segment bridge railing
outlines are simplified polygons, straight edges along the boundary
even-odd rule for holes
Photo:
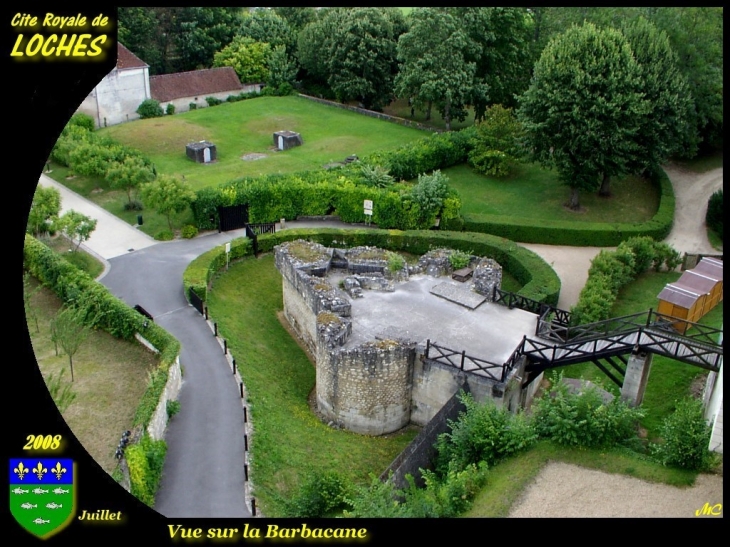
[[[503,382],[507,374],[508,370],[505,364],[498,364],[482,359],[467,355],[465,351],[458,351],[435,344],[428,339],[425,352],[425,358],[445,365],[457,368],[462,371],[485,375],[490,378],[497,381]]]

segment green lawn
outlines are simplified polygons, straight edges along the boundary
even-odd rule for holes
[[[104,271],[104,265],[98,260],[81,249],[76,249],[75,243],[70,242],[67,238],[61,235],[42,240],[57,253],[61,254],[66,260],[87,273],[93,278],[97,277]]]
[[[641,426],[647,429],[650,440],[656,438],[664,418],[674,411],[676,401],[690,394],[692,389],[704,388],[704,382],[707,372],[703,369],[665,357],[654,355],[643,404],[646,414]],[[612,316],[617,317],[645,311],[651,308],[656,309],[658,302],[657,296],[667,283],[676,281],[680,276],[679,272],[647,272],[622,289],[612,311]],[[618,394],[620,390],[592,363],[584,363],[563,368],[566,377],[581,378],[600,382],[613,393]],[[723,312],[722,305],[718,305],[699,322],[717,328],[722,328],[723,320]]]
[[[703,173],[718,168],[723,167],[723,152],[722,150],[711,153],[708,153],[700,155],[690,160],[676,160],[675,163],[680,167],[699,173]]]
[[[137,407],[147,385],[148,371],[157,365],[157,356],[140,344],[118,339],[103,331],[93,330],[73,357],[74,381],[71,385],[76,398],[62,415],[71,430],[93,459],[110,475],[117,466],[114,452],[123,432],[131,428]],[[50,337],[50,323],[61,306],[60,300],[48,289],[41,287],[32,297],[32,308],[38,318],[38,332],[32,318],[28,317],[28,328],[36,360],[45,380],[51,374],[57,375],[64,371],[64,383],[70,383],[69,358],[64,354],[57,355]],[[31,280],[31,292],[39,286],[37,281]]]
[[[342,109],[325,105],[296,96],[281,97],[263,97],[215,106],[159,118],[140,120],[101,129],[99,133],[108,135],[120,142],[143,151],[154,163],[159,173],[173,173],[182,175],[196,189],[216,185],[240,177],[311,170],[323,167],[327,163],[341,161],[349,155],[355,154],[361,157],[378,150],[387,149],[424,137],[429,134],[419,130],[361,115]],[[185,147],[189,142],[208,140],[216,145],[217,161],[210,164],[199,164],[187,158]],[[304,145],[284,151],[274,150],[273,133],[281,130],[300,132]],[[253,153],[266,154],[265,158],[252,161],[241,160],[242,156]]]
[[[462,215],[468,220],[476,221],[485,220],[487,216],[520,217],[549,220],[569,220],[579,222],[641,222],[651,219],[658,209],[660,196],[659,189],[648,180],[633,176],[612,180],[612,196],[608,198],[598,197],[597,192],[580,194],[581,212],[570,211],[564,205],[569,196],[569,189],[558,181],[556,173],[542,168],[535,164],[519,164],[508,178],[499,178],[477,174],[467,163],[442,170],[449,179],[451,184],[460,194],[462,201]]]
[[[217,278],[208,299],[209,314],[218,325],[220,335],[226,339],[246,386],[254,430],[251,447],[254,494],[265,515],[273,517],[282,515],[281,497],[290,496],[308,472],[334,470],[360,483],[368,483],[368,473],[380,474],[417,434],[415,428],[409,427],[401,433],[378,437],[371,437],[329,427],[318,419],[307,402],[315,385],[315,369],[305,353],[284,327],[276,315],[283,310],[281,276],[274,266],[273,255],[269,254],[257,259],[250,258],[231,264],[230,269]]]

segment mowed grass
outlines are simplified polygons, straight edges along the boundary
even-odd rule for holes
[[[196,189],[212,186],[244,176],[257,176],[274,173],[287,173],[317,169],[329,163],[341,161],[353,153],[361,157],[378,150],[389,149],[426,136],[427,132],[376,119],[335,107],[325,105],[297,96],[263,97],[215,106],[159,118],[139,120],[101,129],[99,133],[108,135],[120,142],[143,151],[155,163],[158,173],[181,174]],[[209,164],[198,164],[186,156],[186,144],[206,139],[216,144],[217,160]],[[288,130],[300,133],[304,145],[283,151],[275,151],[273,133],[281,130]],[[249,161],[242,160],[243,155],[254,154],[267,154],[265,158]]]
[[[597,192],[580,192],[581,211],[577,212],[566,209],[565,204],[569,197],[569,188],[559,182],[556,173],[534,164],[521,164],[516,166],[512,174],[504,178],[491,177],[477,173],[467,163],[441,170],[450,179],[450,184],[458,191],[462,201],[462,215],[468,220],[479,222],[495,217],[524,218],[528,220],[560,220],[580,222],[642,222],[651,219],[658,209],[660,197],[659,189],[648,180],[634,176],[612,179],[611,184],[612,196],[607,198],[598,197]]]
[[[71,430],[93,459],[110,475],[118,464],[114,457],[114,452],[123,432],[131,428],[136,408],[147,385],[148,371],[157,365],[156,355],[139,344],[118,339],[102,331],[92,331],[73,358],[74,380],[71,384],[76,398],[62,415]],[[34,321],[29,316],[27,324],[37,363],[45,380],[52,374],[57,377],[63,369],[64,382],[70,382],[69,357],[61,352],[57,357],[50,336],[50,324],[61,306],[60,300],[48,289],[42,287],[32,296],[32,306],[38,318],[38,332]],[[31,280],[31,292],[40,285],[36,280]]]
[[[649,378],[642,406],[647,414],[640,425],[647,429],[649,440],[657,440],[664,419],[674,411],[678,400],[693,393],[693,389],[703,388],[707,372],[701,368],[666,357],[654,355]],[[667,283],[674,282],[681,276],[681,272],[647,272],[622,289],[612,311],[612,317],[619,317],[658,308],[657,296]],[[603,372],[590,362],[562,368],[566,377],[581,378],[600,383],[608,390],[618,395],[620,390]],[[701,324],[707,325],[720,329],[723,324],[723,308],[721,303],[700,320]]]
[[[380,474],[416,435],[416,430],[409,427],[400,433],[379,437],[370,437],[332,428],[321,422],[310,408],[308,400],[315,385],[315,369],[305,353],[281,323],[277,314],[283,310],[281,275],[274,266],[273,255],[269,254],[257,259],[249,258],[230,265],[230,269],[215,280],[208,299],[209,316],[218,324],[219,334],[225,338],[242,376],[246,388],[254,432],[251,440],[253,493],[265,516],[282,516],[282,499],[291,497],[307,474],[314,471],[336,471],[361,484],[367,483],[369,473]]]
[[[76,243],[72,242],[62,235],[57,235],[44,241],[47,245],[57,253],[62,255],[66,260],[87,273],[93,278],[97,278],[104,271],[104,265],[92,256],[81,249],[76,249]]]

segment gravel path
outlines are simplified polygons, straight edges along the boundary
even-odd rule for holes
[[[549,462],[513,506],[508,517],[652,517],[695,518],[695,512],[709,502],[711,506],[723,503],[723,475],[700,475],[691,488],[681,488],[648,482],[622,475],[617,475],[557,462]],[[722,187],[723,169],[719,168],[702,174],[693,173],[672,165],[664,168],[673,185],[677,202],[673,229],[665,241],[682,253],[717,253],[708,242],[704,222],[708,199],[714,191]],[[568,309],[576,303],[578,295],[587,278],[587,271],[591,259],[601,250],[597,248],[575,248],[523,244],[551,264],[563,282],[559,307]]]

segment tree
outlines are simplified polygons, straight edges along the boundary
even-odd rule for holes
[[[312,7],[276,7],[274,9],[275,13],[287,21],[288,25],[293,31],[297,32],[304,28],[308,24],[317,20],[317,10]]]
[[[594,24],[587,23],[579,27],[574,27],[550,41],[535,66],[531,85],[520,98],[517,114],[525,129],[527,147],[533,160],[557,169],[559,180],[570,187],[571,193],[568,205],[573,211],[580,208],[579,191],[597,191],[600,177],[608,177],[628,173],[640,150],[635,140],[642,120],[649,110],[649,104],[643,99],[641,76],[629,44],[619,31],[612,29],[599,30]]]
[[[502,105],[509,108],[516,107],[516,96],[522,94],[528,86],[534,59],[530,50],[532,23],[530,16],[524,8],[487,7],[451,8],[452,13],[458,18],[472,43],[471,47],[467,52],[467,60],[476,64],[475,76],[485,81],[489,89],[489,103]],[[474,106],[476,120],[483,118],[488,104],[485,97],[477,96]]]
[[[58,219],[61,208],[61,193],[55,188],[38,186],[34,194],[28,218],[26,231],[32,235],[39,236],[54,229],[54,224]]]
[[[55,336],[58,343],[63,350],[68,356],[72,382],[74,381],[73,358],[77,353],[80,347],[89,335],[90,327],[85,324],[83,320],[84,313],[81,309],[71,306],[64,306],[58,313],[54,319],[54,326]]]
[[[511,109],[496,104],[486,110],[484,118],[476,124],[477,132],[474,141],[474,146],[469,153],[469,162],[479,173],[495,176],[504,176],[508,175],[512,166],[522,154],[521,142],[522,128]]]
[[[421,8],[412,13],[410,29],[399,38],[397,52],[402,67],[395,80],[396,93],[400,96],[411,97],[415,107],[430,109],[431,104],[436,104],[446,124],[447,131],[451,129],[451,119],[465,120],[467,105],[479,101],[487,101],[487,86],[482,80],[476,77],[476,63],[466,60],[473,45],[457,18],[446,11],[436,8]]]
[[[299,57],[301,65],[314,80],[325,81],[340,102],[358,100],[365,108],[379,110],[393,99],[393,80],[397,72],[396,45],[398,37],[395,33],[404,27],[396,23],[397,17],[386,8],[335,8],[327,11],[320,20],[306,26],[299,36]]]
[[[282,17],[275,11],[268,9],[256,9],[243,15],[239,26],[238,35],[250,38],[257,42],[268,43],[273,49],[277,46],[284,46],[288,53],[292,53],[296,43],[296,36],[292,30],[288,21]]]
[[[291,85],[295,82],[297,71],[296,67],[290,59],[283,44],[273,47],[268,59],[269,77],[266,85],[278,90],[282,85],[288,84]]]
[[[268,43],[257,42],[251,38],[238,36],[226,47],[214,55],[214,67],[230,66],[235,70],[241,81],[246,83],[257,82],[266,82],[269,77],[268,63],[271,47]]]
[[[419,223],[423,226],[431,226],[435,222],[435,218],[441,209],[444,201],[449,192],[448,183],[448,178],[442,174],[440,170],[434,170],[431,175],[423,174],[418,175],[418,183],[412,188],[410,196],[413,201],[419,205]]]
[[[87,241],[95,229],[98,221],[89,217],[79,212],[73,210],[69,210],[60,217],[58,223],[59,229],[70,239],[77,244],[73,250],[75,253],[82,242]]]
[[[650,111],[642,119],[635,139],[640,148],[638,157],[633,171],[640,172],[663,163],[670,157],[681,152],[694,155],[697,140],[697,127],[693,124],[694,110],[692,95],[686,82],[677,65],[677,57],[671,46],[667,35],[643,17],[638,17],[623,25],[622,31],[631,47],[639,67],[644,98],[649,103]],[[602,188],[602,193],[608,193],[608,188]]]
[[[106,173],[106,179],[109,183],[111,188],[125,191],[128,197],[128,203],[131,207],[132,201],[132,191],[137,189],[143,184],[154,180],[155,175],[151,167],[147,165],[143,159],[135,156],[127,156],[120,162],[115,162],[110,165]]]
[[[160,175],[155,181],[144,184],[141,188],[141,193],[143,201],[154,209],[159,213],[166,216],[170,230],[173,231],[171,215],[182,212],[196,199],[196,195],[188,183],[170,175]]]
[[[150,66],[150,74],[162,74],[197,69],[211,66],[214,53],[222,49],[230,43],[238,26],[240,8],[229,7],[123,7],[118,9],[119,33],[119,40],[127,47]]]

